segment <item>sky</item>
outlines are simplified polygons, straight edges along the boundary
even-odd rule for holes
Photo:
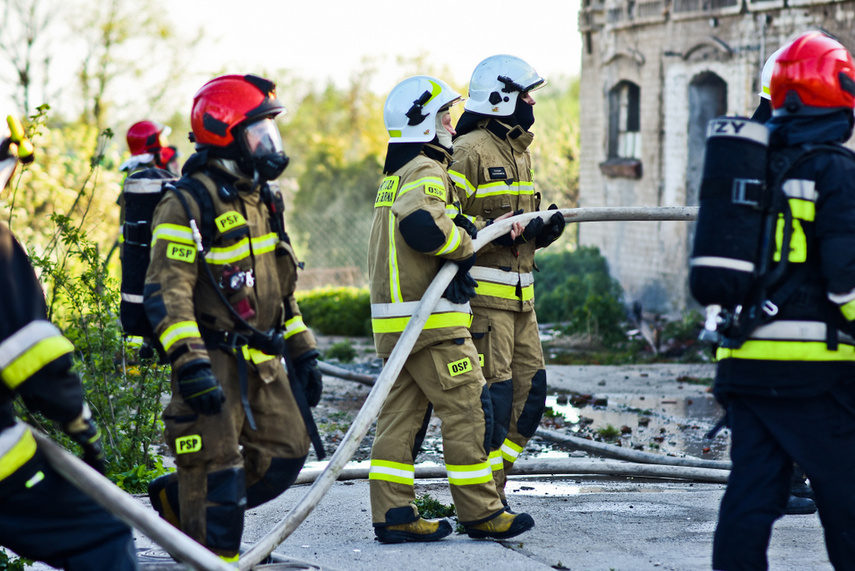
[[[375,89],[388,92],[401,77],[401,69],[396,66],[396,57],[413,58],[421,55],[437,70],[449,69],[451,77],[441,78],[451,83],[466,84],[476,64],[490,55],[507,53],[524,59],[546,78],[579,75],[581,42],[577,26],[578,0],[464,0],[415,3],[404,0],[303,0],[174,0],[167,5],[167,14],[179,30],[204,29],[205,41],[195,59],[197,68],[225,69],[235,73],[247,73],[261,70],[289,69],[300,77],[343,85],[354,71],[363,68],[363,58],[374,58],[379,68]]]

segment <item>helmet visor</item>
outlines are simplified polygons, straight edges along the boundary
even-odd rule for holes
[[[283,149],[281,137],[277,127],[272,118],[268,117],[247,125],[243,132],[243,139],[246,150],[250,157],[259,158],[270,154],[282,152]]]

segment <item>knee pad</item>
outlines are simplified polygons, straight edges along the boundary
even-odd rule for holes
[[[206,546],[213,549],[231,552],[239,551],[244,522],[244,514],[246,507],[246,490],[244,472],[243,468],[231,468],[225,470],[209,473],[207,477],[207,501],[213,504],[206,508]]]
[[[157,511],[160,516],[175,527],[181,530],[180,520],[179,501],[178,480],[176,471],[171,473],[161,476],[150,481],[148,485],[148,494],[153,508]]]
[[[513,389],[512,380],[509,380],[493,383],[489,387],[489,393],[492,404],[493,424],[488,449],[498,449],[504,441],[509,430],[511,420],[513,404]]]
[[[546,370],[540,369],[532,376],[531,387],[522,411],[517,423],[517,431],[526,438],[530,438],[534,435],[539,424],[545,409],[546,389]]]
[[[426,434],[428,426],[433,409],[432,403],[429,403],[422,425],[415,436],[412,452],[412,457],[414,464],[416,458],[422,447]]]
[[[306,456],[298,458],[273,458],[269,467],[261,479],[246,490],[247,510],[256,507],[274,498],[283,492],[293,484],[306,460]]]

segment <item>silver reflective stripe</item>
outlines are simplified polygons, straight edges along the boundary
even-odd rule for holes
[[[39,320],[31,322],[16,332],[0,344],[0,371],[9,366],[12,362],[34,345],[41,340],[62,335],[59,329],[51,323],[45,320]]]
[[[0,458],[7,454],[21,439],[26,433],[28,429],[27,425],[17,421],[15,425],[0,432]]]
[[[470,269],[470,275],[476,280],[483,280],[489,282],[515,286],[519,283],[523,287],[531,286],[534,282],[533,273],[520,273],[508,272],[498,269],[475,266]]]
[[[817,202],[818,194],[815,188],[815,181],[800,179],[789,179],[783,183],[783,192],[790,198],[806,200],[812,202]]]
[[[144,296],[140,295],[126,293],[122,292],[121,295],[121,299],[128,302],[140,304],[144,303]]]
[[[729,258],[708,256],[703,256],[690,259],[690,266],[714,267],[729,269],[745,272],[753,272],[755,268],[755,264],[747,261]]]
[[[376,319],[399,317],[411,317],[420,301],[412,301],[412,302],[371,304],[371,318]],[[441,298],[431,313],[435,314],[453,312],[471,313],[470,303],[463,304],[456,304],[452,303],[446,299]]]
[[[848,292],[837,294],[832,293],[828,293],[828,299],[833,302],[839,305],[843,305],[851,301],[855,300],[855,289]]]
[[[125,180],[123,187],[123,192],[135,194],[160,194],[162,191],[162,185],[164,179],[129,178]]]
[[[751,339],[776,340],[817,341],[825,341],[827,337],[827,327],[824,322],[808,321],[777,321],[772,323],[759,327],[750,335]],[[838,331],[838,342],[850,345],[855,345],[855,340],[850,336]]]

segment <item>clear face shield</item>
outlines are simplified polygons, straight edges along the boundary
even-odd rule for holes
[[[268,181],[278,178],[287,166],[289,161],[283,150],[282,139],[273,118],[267,117],[248,125],[243,129],[241,137],[244,153],[251,162],[256,173],[260,178]]]

